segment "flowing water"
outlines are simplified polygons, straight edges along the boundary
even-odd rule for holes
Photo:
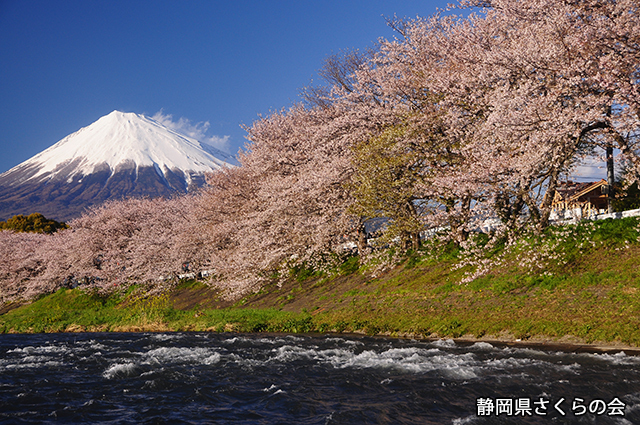
[[[68,334],[0,335],[0,423],[87,423],[136,424],[140,423],[335,424],[490,424],[531,423],[640,424],[640,357],[617,354],[570,353],[523,348],[497,347],[484,342],[462,346],[448,340],[431,342],[361,337],[263,335],[194,333],[139,334]]]

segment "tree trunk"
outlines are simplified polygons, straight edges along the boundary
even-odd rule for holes
[[[412,248],[414,251],[418,251],[421,245],[420,237],[420,233],[418,232],[416,232],[411,235],[412,241]]]
[[[365,255],[367,247],[365,221],[363,217],[361,217],[358,222],[357,233],[357,244],[358,254],[361,256]]]
[[[550,215],[552,202],[555,195],[556,190],[558,181],[559,171],[557,168],[554,168],[551,173],[548,187],[546,192],[541,206],[539,212],[537,229],[537,233],[540,233],[546,229],[549,225],[549,217]]]
[[[608,190],[607,199],[608,209],[608,213],[613,213],[613,203],[614,195],[613,191],[614,179],[614,173],[613,152],[613,148],[611,144],[607,144],[606,151],[607,177]]]

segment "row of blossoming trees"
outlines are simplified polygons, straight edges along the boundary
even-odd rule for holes
[[[132,200],[109,203],[69,223],[72,228],[53,235],[3,233],[0,239],[2,298],[23,297],[58,288],[64,275],[95,276],[103,289],[133,282],[156,281],[173,273],[187,260],[194,268],[215,270],[216,280],[233,294],[254,290],[283,268],[296,263],[319,261],[346,241],[353,241],[365,253],[365,225],[378,217],[387,220],[383,237],[406,249],[419,246],[421,231],[431,228],[449,228],[450,237],[460,242],[486,217],[499,217],[507,230],[516,230],[526,226],[541,231],[548,225],[552,194],[563,174],[569,173],[581,158],[609,147],[617,148],[632,170],[638,169],[638,129],[640,121],[640,10],[636,0],[462,0],[459,7],[472,9],[465,16],[438,14],[428,19],[390,20],[399,35],[395,40],[381,40],[374,50],[348,52],[328,58],[320,73],[327,84],[305,88],[302,103],[260,119],[247,129],[249,144],[239,156],[241,166],[209,175],[210,186],[199,194],[168,200]]]

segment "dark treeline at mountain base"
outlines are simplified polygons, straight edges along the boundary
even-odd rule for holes
[[[255,291],[267,282],[286,277],[292,267],[323,268],[341,260],[341,251],[355,244],[362,262],[376,262],[377,246],[367,243],[366,227],[373,220],[388,219],[376,243],[397,253],[420,247],[424,230],[441,229],[442,243],[452,243],[472,253],[476,238],[468,237],[488,218],[499,218],[503,225],[486,245],[515,238],[529,230],[541,235],[549,225],[553,193],[561,180],[584,158],[613,147],[620,150],[629,186],[637,179],[640,162],[638,129],[640,122],[640,17],[636,0],[567,2],[558,0],[490,1],[460,0],[465,15],[439,13],[431,17],[389,21],[399,38],[381,41],[369,51],[351,51],[329,57],[320,72],[326,84],[304,88],[300,104],[262,118],[246,129],[249,142],[239,155],[240,167],[221,170],[208,176],[209,186],[197,194],[167,199],[134,199],[107,203],[70,222],[70,228],[51,235],[4,232],[0,236],[1,300],[30,297],[57,289],[66,276],[91,276],[98,291],[110,292],[126,284],[148,282],[159,291],[172,283],[184,263],[192,271],[214,271],[210,281],[232,298]]]

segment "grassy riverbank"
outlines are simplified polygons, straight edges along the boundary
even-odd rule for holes
[[[0,316],[0,332],[139,331],[356,332],[402,336],[471,338],[578,343],[621,344],[640,347],[640,248],[637,219],[603,221],[550,229],[543,237],[523,237],[511,245],[504,241],[480,250],[485,241],[479,239],[475,248],[462,251],[453,246],[425,247],[425,251],[404,256],[395,266],[373,277],[376,262],[359,267],[357,257],[350,258],[332,272],[322,273],[302,268],[294,269],[284,283],[268,285],[261,291],[234,303],[223,300],[216,291],[199,282],[185,282],[161,296],[145,297],[142,289],[134,287],[106,298],[80,291],[64,289],[33,302],[13,309]]]

